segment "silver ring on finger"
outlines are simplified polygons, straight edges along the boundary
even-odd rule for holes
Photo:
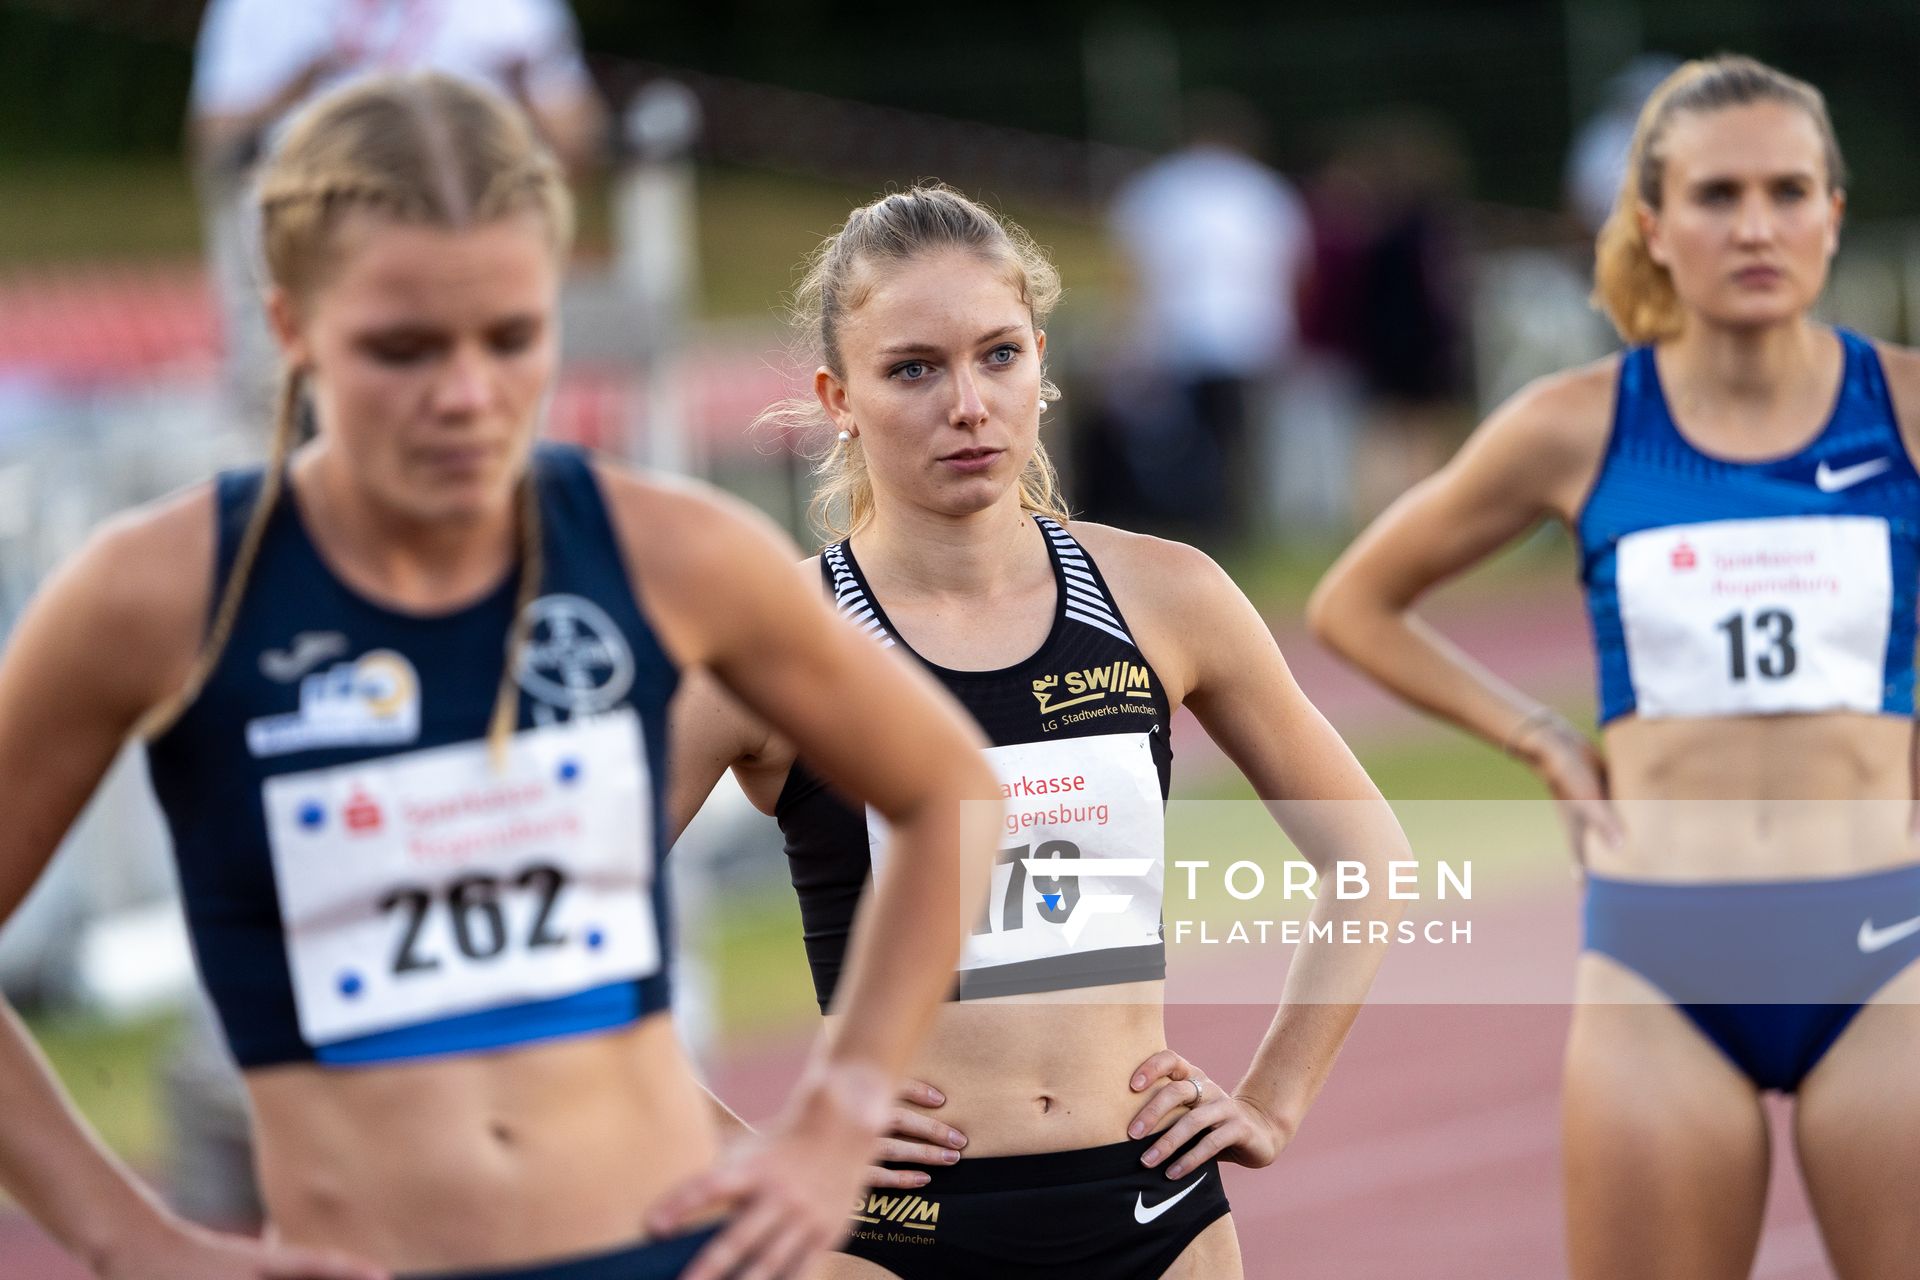
[[[1190,1077],[1189,1082],[1194,1085],[1196,1092],[1190,1107],[1197,1108],[1202,1104],[1205,1094],[1205,1085],[1202,1077]]]

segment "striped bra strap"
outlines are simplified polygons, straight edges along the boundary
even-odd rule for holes
[[[1059,523],[1045,516],[1035,516],[1047,538],[1061,571],[1066,617],[1107,634],[1130,646],[1137,647],[1125,627],[1103,581],[1079,544]]]
[[[1096,629],[1128,645],[1137,647],[1124,625],[1104,583],[1078,542],[1057,522],[1045,516],[1035,516],[1048,541],[1057,566],[1067,619]],[[822,551],[822,565],[839,613],[886,648],[896,644],[861,580],[848,561],[845,543],[832,543]]]
[[[822,563],[830,584],[838,611],[861,630],[880,642],[883,647],[893,647],[896,641],[883,624],[873,603],[848,562],[844,543],[833,543],[822,551]]]

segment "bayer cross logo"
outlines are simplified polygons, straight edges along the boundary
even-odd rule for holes
[[[526,638],[517,673],[518,684],[532,697],[549,706],[575,715],[600,713],[614,708],[627,694],[634,678],[634,660],[627,640],[604,610],[589,600],[575,595],[556,595],[539,598],[527,608]]]

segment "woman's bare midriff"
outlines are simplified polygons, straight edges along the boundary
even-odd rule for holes
[[[1148,1057],[1166,1047],[1163,1012],[1164,983],[1146,982],[1089,989],[1048,996],[966,1001],[943,1006],[911,1074],[939,1089],[948,1101],[930,1114],[968,1136],[964,1157],[972,1158],[1070,1150],[1127,1141],[1127,1125],[1148,1096],[1130,1090],[1131,1073]]]
[[[1834,713],[1824,714],[1618,721],[1605,731],[1610,791],[1628,837],[1617,850],[1588,840],[1587,865],[1596,873],[1630,878],[1679,881],[1808,879],[1863,874],[1920,859],[1910,832],[1913,814],[1912,721],[1905,717]]]
[[[645,1212],[658,1196],[713,1161],[717,1147],[711,1119],[668,1016],[654,1016],[619,1031],[546,1042],[505,1051],[369,1068],[330,1068],[304,1064],[248,1072],[264,1193],[273,1231],[288,1242],[344,1249],[402,1272],[490,1268],[615,1248],[641,1239]]]

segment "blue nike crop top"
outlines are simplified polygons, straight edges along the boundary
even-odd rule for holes
[[[1840,329],[1845,371],[1829,420],[1807,445],[1788,456],[1748,463],[1713,457],[1690,445],[1674,422],[1649,346],[1630,350],[1622,358],[1611,434],[1599,475],[1577,521],[1582,576],[1596,648],[1601,723],[1632,713],[1644,718],[1850,711],[1910,716],[1914,709],[1916,580],[1920,575],[1920,479],[1905,447],[1879,358],[1868,339]]]

